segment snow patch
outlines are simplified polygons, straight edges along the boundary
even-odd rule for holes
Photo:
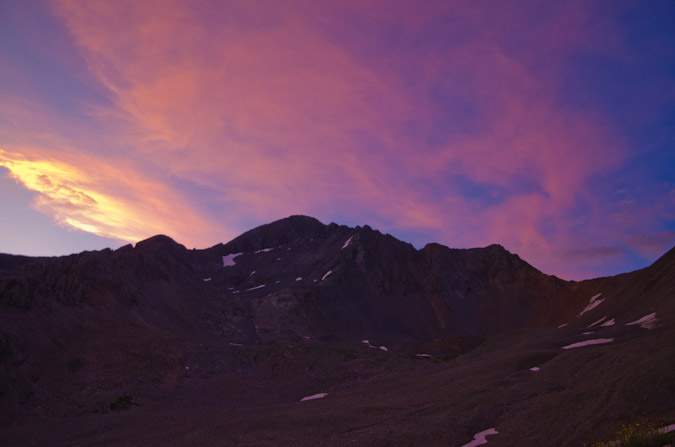
[[[231,343],[227,343],[231,346],[235,346],[238,347],[243,346],[243,344],[230,342]]]
[[[592,345],[609,343],[614,341],[614,338],[604,338],[602,339],[593,339],[575,343],[562,347],[562,349],[570,349],[575,348]]]
[[[480,445],[487,444],[486,436],[498,434],[495,428],[492,428],[485,430],[474,435],[473,441],[462,446],[463,447],[475,447]]]
[[[583,332],[583,335],[589,335],[595,333],[592,331],[586,331],[588,332]]]
[[[588,326],[586,327],[588,328],[592,327],[604,321],[607,317],[606,316],[596,321]]]
[[[237,294],[241,292],[237,290],[235,290],[231,292],[234,294]]]
[[[206,282],[210,281],[213,279],[211,278],[204,278],[203,281]]]
[[[274,250],[274,248],[264,248],[266,249],[261,249],[254,252],[256,254],[264,252],[268,252]]]
[[[329,270],[329,271],[325,273],[321,279],[322,281],[326,279],[331,273],[332,275],[332,270]]]
[[[274,284],[278,284],[282,281],[278,280],[274,282],[276,283]]]
[[[234,253],[236,254],[231,254],[224,256],[222,256],[223,266],[224,267],[234,266],[236,262],[235,259],[239,256],[243,254],[244,253]]]
[[[606,323],[601,324],[602,327],[606,327],[613,326],[615,323],[615,319],[611,319],[611,320],[604,322]]]
[[[256,272],[257,271],[252,271],[250,275],[249,276],[249,277],[254,275]]]
[[[371,345],[369,340],[362,340],[362,343],[366,344],[368,348],[379,349],[386,348],[382,350],[387,350],[386,347],[382,346],[378,348],[378,346]]]
[[[562,328],[568,325],[567,324],[567,323],[563,324],[562,323],[559,327],[558,325],[558,328]]]
[[[263,285],[256,286],[245,290],[246,291],[251,291],[255,290],[260,289],[266,286],[266,285],[263,284]]]
[[[643,317],[635,321],[634,321],[625,325],[640,325],[640,327],[647,329],[653,329],[658,325],[658,321],[656,317],[656,313],[654,312]]]
[[[388,352],[388,348],[385,346],[379,346],[379,349],[386,352],[387,350]]]
[[[588,312],[600,305],[604,300],[605,299],[598,299],[601,294],[601,293],[596,295],[591,298],[589,303],[584,309],[581,313],[578,314],[578,316],[581,316],[587,312]]]
[[[353,236],[350,236],[347,240],[342,246],[341,249],[344,249],[348,247],[351,241]]]
[[[535,372],[540,371],[540,368],[538,367],[534,367],[530,368],[530,370],[531,371]]]
[[[324,398],[325,397],[327,396],[327,393],[318,393],[316,394],[304,397],[299,401],[303,402],[301,401],[307,401]]]
[[[429,354],[416,354],[417,357],[428,358],[433,357]]]
[[[302,280],[302,277],[298,277],[294,280],[297,282]]]

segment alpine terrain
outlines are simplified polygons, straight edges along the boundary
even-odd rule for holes
[[[248,231],[232,241],[202,250],[191,250],[163,235],[114,250],[92,251],[61,257],[0,256],[0,444],[4,446],[58,445],[81,446],[159,445],[164,446],[346,446],[475,446],[579,446],[612,439],[623,424],[652,423],[659,427],[675,424],[675,248],[647,268],[613,277],[574,282],[546,275],[498,245],[459,250],[432,243],[420,249],[370,228],[326,225],[311,217],[293,216]]]

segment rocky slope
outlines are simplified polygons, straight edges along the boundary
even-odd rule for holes
[[[17,445],[42,444],[51,430],[63,434],[63,445],[123,443],[126,436],[152,444],[183,445],[195,436],[199,445],[250,444],[345,445],[415,445],[418,438],[428,445],[462,445],[484,425],[501,427],[502,436],[488,439],[495,445],[536,445],[543,436],[559,436],[553,445],[572,445],[610,431],[618,421],[651,415],[667,421],[675,416],[675,358],[672,345],[675,284],[675,254],[672,250],[648,269],[614,277],[573,283],[543,274],[499,245],[459,251],[433,243],[420,250],[368,227],[325,225],[310,217],[294,216],[253,229],[226,244],[203,250],[189,250],[165,236],[156,236],[132,246],[55,258],[0,256],[0,417],[7,422],[2,436]],[[296,404],[301,397],[324,392],[330,396],[305,405],[317,405],[323,411],[308,417]],[[111,411],[111,404],[128,395],[143,404],[126,412]],[[591,339],[613,340],[601,345],[568,349],[562,347]],[[543,426],[556,407],[561,416],[552,428]],[[120,425],[111,432],[100,428],[113,421]],[[126,415],[133,413],[139,422],[133,424]],[[162,420],[175,421],[166,431]],[[598,404],[588,405],[587,398],[600,399]],[[230,423],[217,422],[227,413]]]

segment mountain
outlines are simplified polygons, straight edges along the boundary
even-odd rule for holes
[[[460,251],[432,243],[420,250],[371,228],[325,225],[309,216],[294,216],[252,229],[228,243],[193,251],[161,234],[131,246],[51,258],[0,255],[0,399],[1,437],[11,445],[110,445],[114,444],[209,445],[464,445],[478,432],[494,427],[500,434],[488,437],[490,445],[578,445],[608,436],[624,422],[646,421],[667,424],[675,419],[675,351],[672,341],[675,285],[675,248],[647,269],[613,277],[572,283],[544,274],[499,245]],[[606,341],[601,344],[562,349],[591,339]],[[325,393],[326,397],[300,402],[301,398]]]

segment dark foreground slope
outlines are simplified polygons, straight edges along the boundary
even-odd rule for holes
[[[647,269],[616,277],[574,283],[547,276],[498,246],[469,250],[452,250],[434,243],[420,250],[367,227],[326,226],[311,218],[296,216],[251,230],[227,244],[204,250],[188,250],[163,235],[114,251],[87,252],[62,258],[0,258],[0,437],[6,445],[396,445],[464,445],[478,432],[495,426],[499,434],[489,438],[490,445],[576,445],[605,438],[623,423],[648,420],[667,423],[675,419],[675,383],[673,307],[675,260],[672,251]],[[608,343],[569,349],[562,347],[589,339],[613,339]],[[300,402],[301,397],[327,392],[325,398]],[[654,318],[635,325],[626,325],[652,313]],[[127,405],[126,395],[139,405]]]

